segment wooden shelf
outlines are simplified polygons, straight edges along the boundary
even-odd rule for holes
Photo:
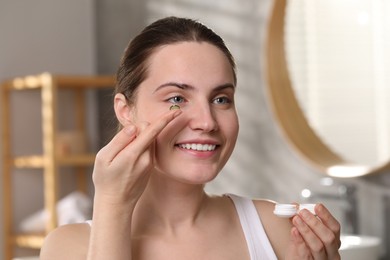
[[[40,249],[42,246],[46,235],[43,233],[39,234],[18,234],[14,236],[13,237],[12,239],[14,244],[19,247],[25,248]]]
[[[74,107],[75,131],[85,138],[87,133],[86,119],[85,91],[91,89],[113,88],[115,84],[114,76],[74,76],[54,75],[44,73],[38,75],[14,78],[1,83],[0,88],[1,94],[0,106],[2,106],[0,119],[1,121],[3,146],[2,144],[3,166],[2,172],[3,184],[3,204],[4,238],[4,260],[13,260],[15,247],[22,247],[38,249],[42,246],[45,236],[57,226],[57,205],[60,186],[59,179],[60,167],[72,166],[76,175],[76,187],[78,191],[86,192],[88,184],[87,177],[88,166],[93,166],[95,157],[94,153],[58,155],[59,145],[56,141],[59,133],[57,124],[58,120],[58,103],[59,89],[67,88],[74,92],[74,103],[70,104]],[[49,217],[45,224],[45,231],[41,234],[17,234],[11,227],[15,226],[13,222],[13,179],[12,175],[15,169],[41,169],[43,173],[44,199],[44,210],[48,213]],[[37,154],[25,156],[16,156],[12,154],[12,137],[14,133],[11,128],[12,106],[11,91],[40,91],[42,124],[42,154]]]
[[[93,164],[95,159],[95,154],[82,154],[76,155],[62,156],[57,158],[59,166],[88,166]],[[49,159],[46,159],[46,157],[39,155],[34,155],[30,156],[24,156],[16,157],[13,162],[14,167],[19,168],[42,168],[46,166]]]
[[[3,82],[2,87],[8,90],[18,90],[37,89],[41,88],[52,81],[60,88],[65,88],[84,89],[95,88],[93,89],[111,87],[115,84],[115,80],[113,76],[65,76],[57,75],[54,77],[48,73],[44,73],[39,75],[32,75],[23,77],[19,77],[9,80]]]

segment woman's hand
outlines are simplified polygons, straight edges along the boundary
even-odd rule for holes
[[[126,125],[111,141],[111,142],[99,151],[96,157],[93,174],[93,180],[95,187],[95,192],[93,218],[93,223],[91,229],[87,259],[91,260],[122,259],[131,259],[132,249],[130,245],[131,237],[132,213],[138,200],[142,194],[146,186],[153,167],[155,141],[160,132],[176,117],[182,112],[179,109],[174,111],[170,111],[154,122],[145,124],[137,128],[135,125]]]
[[[153,167],[154,151],[154,142],[159,133],[177,116],[182,112],[179,109],[174,111],[170,111],[156,121],[150,124],[146,123],[137,128],[135,125],[127,125],[103,148],[97,153],[93,174],[93,180],[95,187],[95,198],[111,204],[131,204],[134,206],[143,192],[150,176],[150,171]]]
[[[340,224],[322,204],[317,204],[315,208],[316,216],[305,209],[300,211],[298,215],[294,216],[292,220],[293,227],[291,231],[291,242],[286,254],[286,259],[316,259],[339,260],[340,256],[338,250],[341,244],[340,237]]]

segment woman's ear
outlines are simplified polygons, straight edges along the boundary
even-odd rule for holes
[[[122,126],[126,126],[127,125],[133,121],[132,109],[131,105],[129,105],[127,100],[125,96],[121,93],[119,93],[115,95],[114,100],[114,108],[116,116],[118,120],[122,125]]]

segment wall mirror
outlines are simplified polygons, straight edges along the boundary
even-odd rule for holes
[[[275,0],[269,24],[267,40],[266,63],[269,96],[275,116],[288,140],[297,151],[312,164],[328,175],[340,177],[353,177],[390,170],[390,2],[377,0]]]

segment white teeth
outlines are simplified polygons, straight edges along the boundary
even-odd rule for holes
[[[189,149],[199,151],[211,151],[215,150],[216,146],[217,145],[209,144],[198,144],[192,143],[194,144],[181,144],[178,146],[185,149]]]

